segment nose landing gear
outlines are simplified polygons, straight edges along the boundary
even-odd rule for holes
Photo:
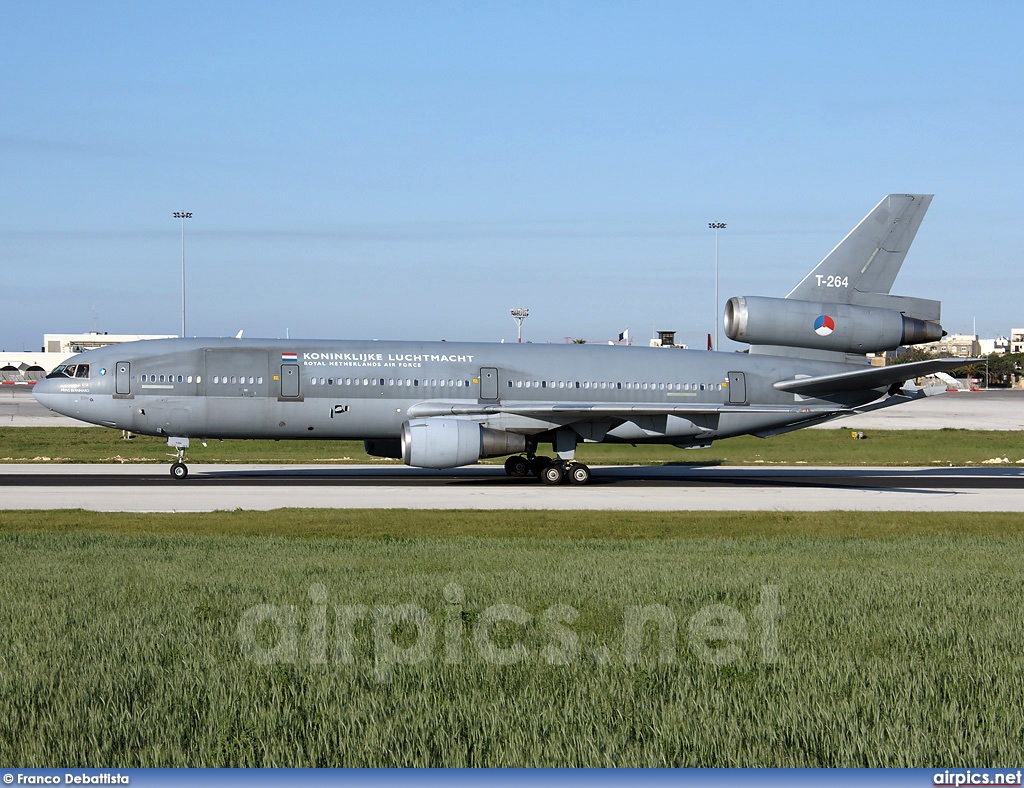
[[[173,478],[178,480],[182,480],[186,478],[188,474],[188,468],[184,461],[186,449],[189,447],[189,439],[181,437],[168,437],[167,442],[169,447],[176,450],[176,453],[169,456],[176,457],[176,461],[170,466],[170,473]]]

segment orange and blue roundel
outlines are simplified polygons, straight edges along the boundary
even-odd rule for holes
[[[829,315],[820,315],[814,322],[814,332],[820,336],[828,336],[835,330],[835,321]]]

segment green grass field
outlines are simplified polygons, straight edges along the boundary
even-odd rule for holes
[[[578,460],[595,465],[610,464],[717,463],[733,465],[778,464],[912,466],[982,464],[992,459],[1005,459],[1012,463],[1024,462],[1024,443],[1019,432],[954,430],[868,432],[864,440],[852,440],[850,429],[804,430],[768,439],[740,437],[718,442],[708,449],[683,450],[668,446],[625,446],[584,444],[579,447]],[[0,427],[0,462],[124,462],[139,463],[170,462],[165,439],[142,436],[123,441],[120,431],[92,428],[55,427],[37,428]],[[187,455],[190,463],[393,463],[398,461],[367,457],[360,441],[211,441],[205,448],[195,442]]]
[[[180,515],[0,511],[0,691],[7,713],[0,717],[0,765],[9,766],[735,766],[994,766],[1018,763],[1024,753],[1024,696],[1020,647],[1024,634],[1024,539],[1017,514],[640,513],[468,512],[284,510]]]

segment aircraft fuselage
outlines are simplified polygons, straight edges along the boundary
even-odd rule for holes
[[[84,421],[143,434],[202,438],[341,439],[398,439],[402,424],[411,417],[444,414],[447,406],[494,407],[492,413],[475,417],[491,426],[525,434],[541,434],[557,426],[557,415],[503,413],[501,409],[557,403],[563,406],[683,406],[679,410],[707,409],[701,416],[647,415],[639,410],[631,420],[611,419],[602,441],[698,443],[807,420],[806,408],[856,407],[878,398],[885,389],[847,392],[840,401],[802,398],[773,389],[773,382],[801,375],[813,376],[848,369],[848,365],[750,354],[616,346],[328,340],[170,339],[129,343],[91,351],[67,362],[89,363],[88,378],[50,378],[37,384],[36,396],[43,404]],[[781,411],[767,413],[751,403]]]

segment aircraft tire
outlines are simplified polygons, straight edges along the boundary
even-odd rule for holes
[[[504,464],[505,471],[510,477],[521,478],[527,476],[530,471],[530,465],[528,461],[525,457],[518,455],[508,457]]]
[[[587,465],[580,463],[574,463],[569,466],[567,474],[569,481],[573,484],[580,485],[584,485],[589,483],[591,476],[591,471]]]
[[[539,474],[539,478],[542,483],[553,485],[557,485],[563,482],[565,478],[565,471],[563,466],[559,463],[550,463],[543,468]]]
[[[170,473],[172,477],[178,480],[182,480],[186,478],[188,474],[188,469],[186,464],[179,462],[175,462],[170,467]]]

